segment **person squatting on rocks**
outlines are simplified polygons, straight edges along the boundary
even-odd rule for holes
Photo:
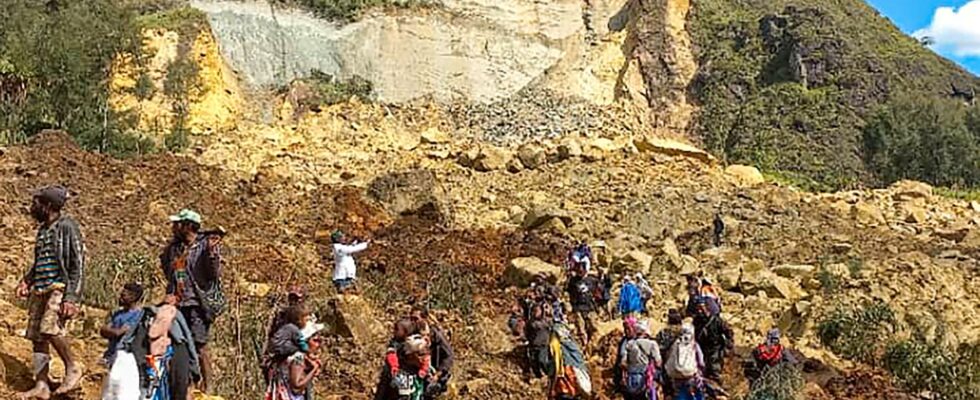
[[[220,294],[220,279],[222,262],[221,251],[221,234],[202,234],[201,229],[202,218],[197,212],[184,208],[178,214],[170,216],[173,238],[163,251],[160,258],[162,269],[167,282],[165,303],[176,306],[191,329],[201,366],[202,378],[198,389],[206,393],[211,382],[211,366],[208,345],[211,327],[221,310],[213,304],[214,294]]]
[[[46,399],[51,396],[51,383],[49,375],[50,358],[49,347],[53,347],[65,365],[66,371],[64,380],[54,394],[59,395],[75,390],[78,386],[82,377],[82,372],[72,355],[69,345],[67,323],[78,314],[82,293],[85,264],[85,248],[78,223],[62,211],[68,199],[68,190],[59,186],[50,186],[33,193],[30,213],[38,224],[33,263],[23,276],[17,288],[18,297],[27,297],[29,318],[26,337],[33,342],[32,372],[35,385],[31,390],[20,394],[21,399],[33,398]]]
[[[662,364],[661,352],[658,343],[651,338],[648,322],[644,320],[639,322],[633,321],[624,323],[625,333],[625,340],[619,348],[618,363],[621,373],[619,386],[622,390],[624,400],[654,400],[658,398],[658,386],[656,382],[659,368]]]
[[[696,339],[703,352],[705,363],[705,376],[711,380],[720,381],[726,353],[734,348],[734,334],[727,322],[723,320],[720,314],[714,314],[709,311],[708,303],[702,298],[697,304],[696,313],[694,317],[694,326],[696,330]]]
[[[334,260],[333,282],[338,293],[342,294],[352,291],[356,291],[357,267],[353,255],[367,249],[371,242],[351,241],[342,231],[338,230],[331,234],[332,247]]]
[[[323,325],[313,322],[308,309],[302,304],[294,304],[284,310],[284,322],[269,339],[265,358],[268,362],[268,367],[265,371],[267,386],[264,400],[313,400],[313,381],[320,373],[322,367],[319,358],[320,341],[317,335],[323,329]]]

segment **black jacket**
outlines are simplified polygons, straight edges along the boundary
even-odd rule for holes
[[[82,300],[84,273],[84,259],[85,247],[78,223],[71,216],[63,215],[54,222],[51,228],[55,230],[55,253],[61,276],[66,286],[64,294],[64,301],[79,304]],[[31,282],[33,277],[34,265],[30,267],[22,278],[23,282]],[[35,250],[35,260],[37,260],[39,249],[36,245]]]

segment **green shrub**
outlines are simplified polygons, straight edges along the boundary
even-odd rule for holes
[[[761,377],[752,383],[750,392],[743,400],[798,400],[802,399],[805,382],[802,372],[797,366],[783,364],[766,370]]]
[[[980,344],[968,344],[953,348],[940,344],[939,340],[929,341],[920,337],[897,342],[889,346],[884,357],[884,365],[904,387],[913,392],[927,391],[939,395],[939,398],[947,400],[960,400],[975,399],[980,390]]]
[[[821,266],[817,273],[817,279],[820,283],[821,287],[826,294],[832,294],[837,292],[840,288],[841,283],[839,278],[835,275],[825,266]]]
[[[323,18],[334,20],[352,21],[357,19],[364,11],[372,8],[385,7],[410,8],[432,4],[433,0],[274,0],[278,3],[289,5],[299,5],[313,12]]]
[[[356,76],[346,80],[342,80],[330,75],[314,69],[309,77],[301,81],[308,84],[312,90],[314,95],[310,98],[303,100],[300,105],[307,107],[313,107],[321,105],[331,105],[347,101],[355,97],[365,101],[370,101],[373,91],[373,86],[369,80]]]
[[[822,343],[837,354],[849,359],[872,365],[877,365],[879,356],[884,350],[896,322],[894,313],[886,303],[879,302],[865,304],[855,309],[838,308],[818,324],[817,328],[819,337]]]

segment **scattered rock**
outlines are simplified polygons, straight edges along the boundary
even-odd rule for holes
[[[436,150],[431,150],[425,153],[428,158],[440,160],[448,159],[452,153],[447,149],[438,149]]]
[[[583,152],[582,147],[578,140],[574,138],[565,138],[558,147],[558,154],[560,160],[565,160],[582,156]]]
[[[980,213],[980,202],[976,201],[971,201],[969,204],[971,209],[975,212],[976,212]]]
[[[556,282],[562,272],[561,268],[555,265],[546,262],[536,257],[524,257],[512,259],[505,273],[505,279],[510,284],[521,288],[529,286],[537,274],[545,274],[552,282]]]
[[[676,244],[673,239],[668,237],[663,242],[661,246],[661,250],[667,257],[669,261],[672,265],[674,271],[678,271],[684,267],[684,263]]]
[[[974,228],[969,231],[964,237],[960,244],[962,246],[968,249],[980,250],[980,228]]]
[[[925,224],[928,220],[928,215],[925,209],[921,207],[916,206],[909,204],[904,204],[902,207],[906,216],[905,221],[909,223],[920,224]]]
[[[537,146],[529,144],[526,144],[518,149],[517,156],[523,166],[528,169],[535,169],[543,165],[547,162],[547,153],[541,148]]]
[[[923,182],[908,180],[903,180],[892,184],[889,188],[893,193],[894,200],[903,201],[920,198],[929,198],[933,193],[933,187]]]
[[[490,380],[485,378],[476,378],[467,380],[460,389],[459,395],[472,395],[481,391],[490,386]]]
[[[507,171],[511,173],[517,173],[521,172],[524,168],[524,166],[520,160],[516,158],[512,158],[507,162],[506,167]]]
[[[261,298],[266,296],[271,290],[271,286],[267,284],[263,283],[247,282],[242,285],[243,291],[248,297],[257,298]]]
[[[432,144],[439,144],[448,143],[450,139],[449,135],[438,128],[433,127],[423,131],[421,135],[421,139],[423,143]]]
[[[805,265],[783,264],[773,268],[772,271],[779,276],[797,280],[804,279],[812,275],[816,269],[814,265]]]
[[[510,161],[511,155],[503,149],[492,146],[484,146],[480,151],[473,163],[473,168],[482,172],[488,172],[502,169],[506,167],[508,162]]]
[[[369,303],[357,295],[340,295],[330,300],[326,313],[323,318],[329,334],[349,338],[359,345],[364,346],[382,340],[386,331],[380,323],[380,319],[375,314]]]
[[[765,179],[760,171],[755,167],[743,165],[731,165],[724,170],[725,174],[733,178],[738,184],[745,186],[753,186],[761,184],[765,182]]]

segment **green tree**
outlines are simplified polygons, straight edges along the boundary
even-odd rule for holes
[[[0,10],[0,84],[4,89],[0,99],[0,110],[6,115],[0,122],[1,137],[7,141],[21,139],[46,128],[63,129],[72,133],[82,146],[95,150],[116,153],[140,152],[142,143],[125,133],[132,120],[130,116],[118,114],[109,105],[109,80],[115,58],[123,53],[140,56],[141,35],[133,13],[111,0],[46,1],[8,0]]]

